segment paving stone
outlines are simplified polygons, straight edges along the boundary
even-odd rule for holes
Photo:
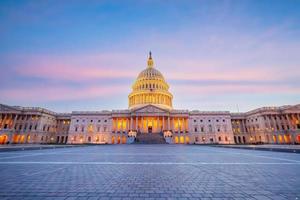
[[[299,199],[300,195],[300,154],[232,149],[193,145],[105,145],[101,146],[82,147],[65,149],[53,149],[18,152],[2,152],[0,159],[0,170],[1,174],[0,185],[0,199],[62,199],[66,200],[89,199],[116,199],[208,199],[278,199]],[[112,164],[103,164],[108,162]]]

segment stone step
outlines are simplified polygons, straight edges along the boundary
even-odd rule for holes
[[[166,144],[165,138],[164,138],[162,134],[158,133],[139,133],[138,135],[137,133],[136,142],[134,143],[147,144]]]

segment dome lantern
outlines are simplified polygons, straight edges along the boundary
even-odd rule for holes
[[[152,68],[154,64],[154,62],[152,58],[152,54],[150,50],[149,55],[149,57],[147,63],[149,68]]]

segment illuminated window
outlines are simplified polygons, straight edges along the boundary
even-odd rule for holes
[[[175,136],[175,144],[178,144],[179,143],[179,139],[178,136]]]
[[[184,137],[182,136],[180,136],[180,143],[183,144],[184,142]]]
[[[275,135],[273,135],[273,140],[275,144],[277,141],[277,139]]]
[[[88,127],[88,132],[93,132],[94,130],[93,129],[93,125],[91,123]]]

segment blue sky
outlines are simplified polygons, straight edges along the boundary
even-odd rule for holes
[[[170,89],[174,96],[173,104],[175,108],[182,109],[216,110],[245,111],[264,106],[278,106],[286,104],[296,104],[300,102],[299,70],[300,58],[300,0],[242,0],[223,1],[219,0],[197,1],[32,1],[10,1],[1,0],[0,5],[0,102],[11,105],[38,106],[61,112],[76,110],[127,109],[127,96],[138,73],[145,68],[148,51],[152,50],[156,68],[162,72],[170,85]]]

